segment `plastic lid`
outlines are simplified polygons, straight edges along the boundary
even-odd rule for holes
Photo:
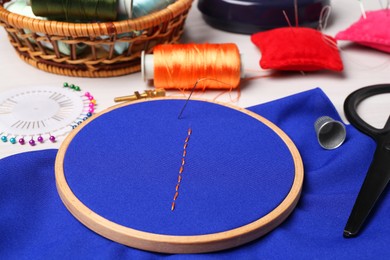
[[[247,34],[251,34],[256,32],[275,28],[289,26],[283,13],[285,11],[292,25],[296,25],[295,17],[294,0],[199,0],[198,7],[207,23],[216,28],[227,31]],[[299,26],[310,27],[317,27],[318,25],[321,12],[324,6],[330,5],[330,0],[298,0],[298,22]]]

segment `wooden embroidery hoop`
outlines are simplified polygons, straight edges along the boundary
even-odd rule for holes
[[[149,251],[165,253],[202,253],[222,250],[238,246],[254,240],[264,235],[272,230],[282,223],[289,215],[293,210],[298,202],[301,193],[304,175],[302,159],[297,148],[290,138],[279,128],[268,120],[261,116],[246,109],[219,102],[214,102],[198,99],[193,100],[215,103],[241,112],[259,121],[274,131],[280,137],[287,147],[291,154],[294,164],[295,173],[293,183],[289,192],[282,202],[274,209],[264,216],[246,225],[226,231],[211,234],[187,236],[164,235],[141,231],[120,225],[105,218],[92,211],[79,200],[72,191],[67,182],[64,171],[64,160],[67,149],[75,136],[89,123],[100,116],[122,107],[148,101],[149,100],[141,100],[129,103],[123,103],[109,108],[99,113],[94,115],[88,123],[82,125],[70,133],[64,141],[59,150],[56,158],[55,167],[55,174],[57,190],[63,202],[69,211],[73,214],[76,219],[95,232],[109,239],[127,246]],[[182,99],[184,98],[156,98],[152,100]]]

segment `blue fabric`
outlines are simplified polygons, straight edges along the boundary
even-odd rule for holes
[[[290,191],[294,177],[294,165],[290,151],[277,134],[264,124],[247,114],[214,103],[195,101],[189,102],[181,119],[177,119],[178,113],[184,104],[185,100],[153,100],[119,108],[100,116],[85,126],[72,141],[67,149],[64,164],[65,177],[69,186],[78,199],[94,212],[116,223],[142,231],[170,235],[201,235],[225,231],[248,224],[264,216],[278,206]],[[186,150],[185,163],[175,208],[172,213],[171,208],[181,164],[184,144],[189,126],[192,130]]]
[[[136,259],[174,258],[231,259],[324,259],[338,258],[353,259],[389,259],[390,227],[388,215],[390,208],[390,198],[386,192],[360,236],[353,239],[343,239],[342,232],[373,155],[375,144],[370,138],[360,133],[351,126],[347,126],[347,140],[341,147],[335,150],[324,150],[317,144],[313,126],[314,121],[320,116],[327,115],[339,120],[337,113],[328,99],[319,88],[251,108],[250,109],[274,122],[292,138],[301,153],[305,168],[305,180],[301,199],[291,216],[275,230],[260,239],[240,247],[215,253],[191,255],[171,255],[151,253],[127,247],[108,240],[89,230],[81,224],[66,210],[58,196],[56,189],[53,168],[57,150],[49,150],[19,154],[0,160],[0,259],[115,259],[119,258]]]

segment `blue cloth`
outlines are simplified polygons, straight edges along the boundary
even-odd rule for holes
[[[313,124],[318,117],[325,115],[340,119],[331,103],[319,88],[265,104],[248,108],[273,122],[285,131],[294,141],[301,153],[305,168],[305,180],[301,199],[291,216],[275,230],[263,237],[241,247],[214,253],[190,255],[172,255],[152,253],[123,246],[99,236],[82,225],[66,210],[57,193],[54,176],[54,161],[57,151],[51,150],[23,153],[0,160],[0,259],[115,259],[119,258],[136,259],[151,259],[163,257],[175,258],[230,259],[318,259],[342,258],[351,259],[389,259],[390,229],[388,214],[390,207],[390,199],[386,191],[359,238],[343,239],[342,232],[373,155],[375,143],[369,138],[347,124],[347,140],[340,148],[330,151],[321,149],[316,140]]]

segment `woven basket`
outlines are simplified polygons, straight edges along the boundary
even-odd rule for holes
[[[184,23],[193,0],[179,0],[160,11],[135,19],[111,22],[91,23],[72,23],[35,19],[10,12],[3,8],[4,1],[0,0],[0,23],[6,31],[10,42],[22,60],[44,71],[62,75],[82,77],[105,77],[118,76],[140,71],[140,60],[142,49],[147,53],[152,52],[154,46],[165,43],[177,43],[182,34]],[[124,47],[121,52],[116,51],[117,43]],[[60,51],[63,46],[67,46],[68,52]]]

